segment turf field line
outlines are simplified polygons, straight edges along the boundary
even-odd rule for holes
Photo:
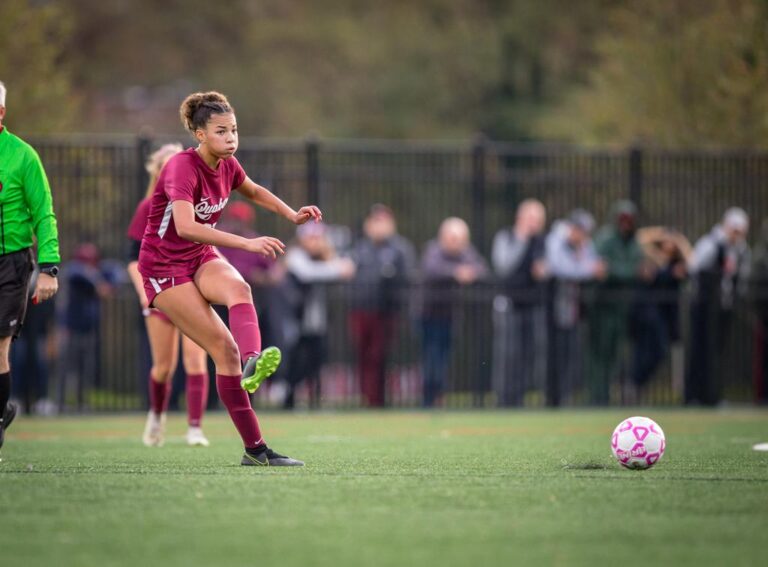
[[[208,471],[168,470],[112,470],[98,469],[76,470],[0,470],[0,475],[19,476],[28,474],[58,476],[115,475],[132,476],[162,476],[207,477],[237,470],[244,476],[269,475],[270,478],[282,475],[286,478],[310,477],[349,478],[407,478],[418,479],[422,478],[451,480],[480,479],[514,479],[525,480],[546,478],[551,479],[562,477],[555,471],[545,471],[534,474],[506,473],[487,473],[469,472],[465,474],[453,474],[426,472],[422,473],[396,472],[391,473],[371,472],[347,472],[339,473],[314,471],[310,469],[298,470],[274,470],[266,468],[255,471],[242,471],[240,465],[224,465]],[[627,471],[626,474],[596,475],[567,473],[567,477],[581,479],[641,482],[662,481],[685,482],[691,481],[729,483],[729,482],[768,483],[768,478],[722,477],[668,476],[651,475],[642,471]]]

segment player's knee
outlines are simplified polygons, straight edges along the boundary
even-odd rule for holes
[[[232,292],[235,298],[238,303],[244,303],[252,301],[252,294],[250,285],[244,281],[240,280],[232,287]]]
[[[152,376],[153,380],[160,383],[164,383],[171,378],[172,371],[171,364],[157,363],[152,366]]]

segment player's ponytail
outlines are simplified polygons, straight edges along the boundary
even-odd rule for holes
[[[221,114],[232,113],[233,109],[224,95],[215,91],[204,92],[199,92],[188,95],[181,105],[180,110],[181,121],[192,134],[198,129],[204,129],[212,114]]]

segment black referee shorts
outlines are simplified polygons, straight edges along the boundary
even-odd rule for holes
[[[19,335],[26,313],[30,280],[34,267],[34,262],[31,249],[27,248],[19,251],[0,256],[0,338],[11,337],[15,338]]]

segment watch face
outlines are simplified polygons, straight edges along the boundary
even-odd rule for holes
[[[51,276],[55,278],[58,274],[59,270],[57,266],[53,266],[51,267],[42,269],[41,272]]]

